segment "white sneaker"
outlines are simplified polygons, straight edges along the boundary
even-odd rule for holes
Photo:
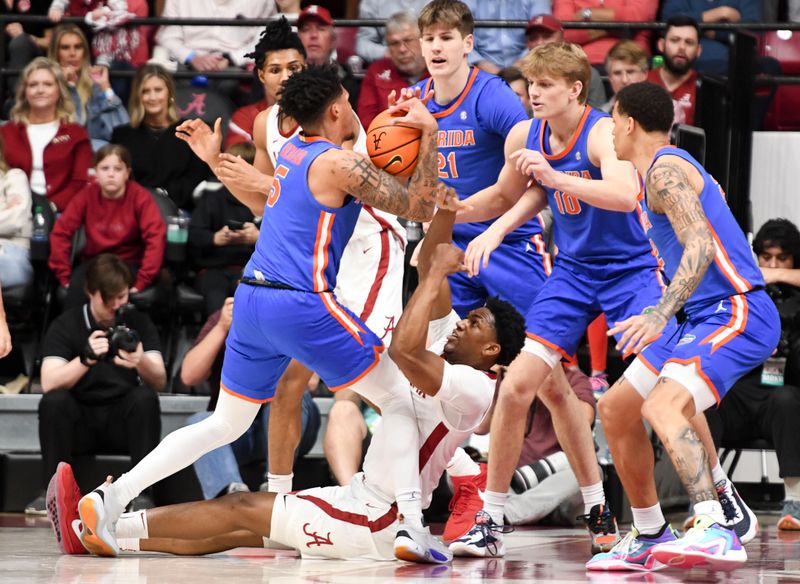
[[[107,507],[105,500],[108,496],[107,492],[101,487],[84,496],[78,503],[78,509],[82,526],[82,530],[80,534],[81,542],[88,551],[99,556],[116,557],[120,550],[113,533],[113,526],[116,520],[112,520],[112,516]]]
[[[471,529],[462,537],[451,543],[449,547],[454,556],[485,557],[501,557],[505,555],[505,548],[503,540],[503,534],[513,531],[513,527],[505,525],[499,525],[494,522],[489,514],[482,510],[475,514],[475,522]]]
[[[428,527],[419,528],[409,525],[403,524],[401,519],[400,528],[395,538],[394,547],[394,554],[397,559],[411,562],[424,563],[442,564],[451,562],[453,557],[448,548],[437,538],[431,534]]]

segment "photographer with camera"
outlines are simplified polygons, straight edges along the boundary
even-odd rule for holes
[[[249,208],[236,199],[221,183],[209,182],[193,212],[189,229],[189,241],[194,267],[197,273],[194,285],[197,291],[204,297],[205,315],[209,316],[222,307],[226,297],[232,296],[242,272],[254,249],[259,233],[255,218]],[[249,143],[238,143],[229,147],[225,152],[240,157],[252,165],[255,155],[255,147]]]
[[[745,440],[760,438],[770,440],[776,452],[780,474],[784,481],[786,493],[778,529],[783,530],[800,530],[800,441],[797,437],[795,424],[800,417],[800,270],[794,266],[800,258],[800,233],[795,225],[787,219],[773,219],[766,222],[757,233],[753,245],[769,293],[781,317],[781,336],[777,349],[764,364],[739,380],[724,398],[717,410],[708,410],[706,414],[715,442],[718,446],[723,438]]]
[[[159,336],[150,318],[127,305],[133,277],[126,263],[113,254],[101,254],[91,261],[87,271],[85,288],[88,300],[83,306],[67,310],[53,321],[43,339],[43,360],[41,368],[42,399],[39,404],[39,434],[43,463],[43,487],[55,472],[59,461],[71,462],[74,456],[93,453],[128,453],[135,465],[156,446],[160,439],[160,410],[157,392],[166,385],[166,368],[161,354]],[[45,512],[44,497],[40,496],[27,506],[27,513]],[[142,506],[153,503],[144,497],[133,505]]]

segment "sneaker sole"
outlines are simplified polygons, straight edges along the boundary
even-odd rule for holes
[[[659,545],[659,549],[654,549],[653,554],[656,560],[668,567],[682,568],[689,569],[695,567],[701,567],[719,570],[732,570],[745,564],[748,556],[744,550],[731,550],[723,556],[708,553],[697,550],[690,551],[678,548],[665,548]]]
[[[46,498],[48,516],[53,526],[59,548],[63,554],[72,555],[78,555],[88,553],[73,530],[71,525],[74,519],[69,519],[70,511],[67,507],[69,500],[69,496],[75,492],[76,485],[70,465],[62,462],[58,465],[57,469],[48,486]],[[77,509],[75,509],[75,518],[77,518]]]
[[[800,531],[800,520],[791,515],[785,515],[778,521],[777,526],[778,529],[784,531]]]
[[[652,568],[645,565],[625,562],[620,560],[601,560],[593,562],[591,561],[586,563],[585,568],[589,571],[629,572],[633,571],[638,572],[650,572],[660,570],[667,567],[654,560]]]
[[[400,545],[396,545],[394,549],[395,558],[401,560],[415,563],[438,564],[445,564],[451,562],[453,559],[443,555],[434,550],[428,550],[426,552],[415,546]]]
[[[481,558],[490,557],[496,558],[505,556],[505,549],[503,548],[498,549],[496,554],[491,553],[485,548],[478,548],[472,545],[466,544],[457,541],[450,544],[449,548],[453,555],[459,557],[477,557]]]
[[[104,557],[116,557],[119,553],[119,548],[105,541],[104,536],[111,538],[105,523],[105,513],[102,507],[102,502],[98,505],[95,499],[96,495],[90,494],[81,499],[79,503],[79,512],[80,518],[83,524],[83,529],[81,537],[81,542],[87,550],[96,555]]]

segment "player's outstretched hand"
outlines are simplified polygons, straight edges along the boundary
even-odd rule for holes
[[[514,152],[510,155],[509,159],[516,162],[516,167],[518,171],[526,176],[532,176],[542,185],[555,188],[558,177],[560,173],[554,170],[541,152],[524,148]]]
[[[444,274],[448,275],[453,273],[467,271],[464,262],[464,252],[453,244],[449,243],[439,243],[434,250],[431,263],[432,269]]]
[[[229,188],[239,189],[252,192],[268,192],[267,184],[271,184],[271,177],[261,172],[252,165],[239,156],[235,156],[228,153],[223,153],[219,155],[219,161],[215,171],[216,176]]]
[[[221,124],[221,118],[217,118],[215,122],[213,131],[202,119],[197,119],[188,120],[179,125],[176,129],[176,136],[187,143],[198,158],[210,166],[214,163],[221,150],[222,139]]]
[[[428,95],[422,98],[415,94],[399,101],[392,106],[388,110],[391,114],[404,112],[404,115],[392,118],[390,122],[394,125],[400,124],[417,128],[425,132],[434,132],[438,129],[438,124],[425,105],[432,95],[430,92]]]
[[[487,268],[491,254],[503,241],[505,234],[499,230],[495,230],[490,227],[485,231],[470,242],[466,250],[464,262],[470,277],[478,275],[481,268]]]
[[[645,309],[645,313],[628,318],[623,321],[615,322],[613,327],[607,333],[610,337],[621,332],[623,333],[616,346],[625,359],[632,354],[637,354],[651,342],[659,337],[666,323],[666,319],[659,313],[651,309]]]
[[[413,97],[420,98],[421,92],[421,88],[417,87],[415,88],[402,88],[399,93],[395,90],[392,90],[388,96],[387,101],[387,108],[391,108],[400,102],[404,101]]]
[[[455,212],[472,210],[472,206],[460,200],[455,190],[451,187],[442,182],[438,182],[436,190],[436,205],[438,209],[451,212]]]

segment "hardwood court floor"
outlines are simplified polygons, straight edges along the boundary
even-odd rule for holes
[[[440,582],[478,582],[489,584],[504,582],[530,582],[675,583],[684,582],[742,584],[800,583],[800,533],[779,533],[775,527],[775,515],[761,517],[762,533],[747,546],[750,562],[743,568],[729,573],[695,569],[687,572],[670,569],[652,573],[587,574],[583,566],[588,554],[588,541],[584,531],[579,529],[524,528],[506,536],[507,554],[504,559],[458,559],[449,566],[429,566],[392,562],[301,561],[289,552],[252,549],[239,549],[223,554],[194,558],[149,554],[128,555],[115,559],[60,555],[47,520],[42,518],[31,519],[21,515],[0,514],[0,583],[143,584],[170,582],[185,584],[203,584],[207,582],[222,582],[228,584],[268,582],[279,584],[302,582],[349,584]]]

